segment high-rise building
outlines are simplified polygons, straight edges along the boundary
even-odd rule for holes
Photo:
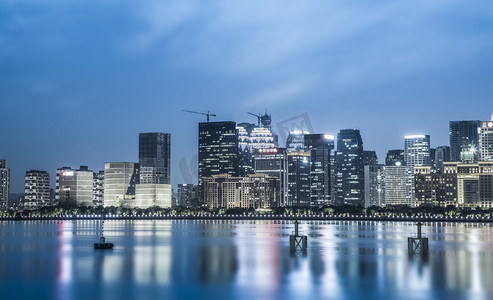
[[[376,206],[383,206],[385,203],[385,179],[384,174],[385,166],[376,164],[369,164],[364,166],[365,186],[365,207]]]
[[[56,176],[56,187],[55,202],[59,205],[65,207],[92,206],[94,205],[93,200],[93,189],[94,187],[93,172],[86,167],[88,166],[81,166],[78,170],[74,170],[69,167],[64,167],[57,169]]]
[[[210,209],[219,208],[234,208],[238,207],[245,208],[267,208],[276,207],[279,205],[276,200],[279,186],[278,182],[278,178],[269,176],[265,174],[251,174],[246,177],[233,177],[227,174],[222,174],[204,178],[204,202]]]
[[[385,166],[383,177],[384,175],[385,197],[385,201],[384,205],[414,205],[407,196],[409,193],[410,188],[409,177],[409,167],[403,166]]]
[[[169,133],[152,132],[150,133],[139,133],[139,164],[141,169],[140,172],[140,183],[153,184],[170,184],[170,162],[171,146],[170,148],[171,137]]]
[[[480,161],[493,161],[493,113],[491,113],[491,120],[489,121],[481,122],[481,126],[479,131],[480,137],[479,135]]]
[[[310,152],[296,151],[287,153],[288,159],[288,206],[306,207],[310,205]]]
[[[49,173],[45,171],[32,170],[30,171],[26,171],[25,178],[25,185],[24,208],[26,209],[33,210],[38,209],[43,207],[47,207],[51,205],[51,196],[50,177]]]
[[[431,170],[432,172],[436,172],[437,168],[436,159],[436,148],[430,148],[430,162]]]
[[[440,146],[436,148],[435,157],[436,172],[439,173],[443,173],[443,163],[449,161],[450,161],[450,147],[448,146]]]
[[[228,122],[213,122],[199,123],[199,138],[198,165],[199,203],[203,204],[203,178],[221,174],[228,174],[234,177],[239,176],[239,147],[238,132],[235,122],[226,121]]]
[[[103,205],[104,201],[104,170],[101,170],[97,173],[93,173],[93,201],[94,205],[99,206]]]
[[[415,184],[414,167],[427,166],[432,166],[432,163],[430,155],[430,135],[409,135],[405,136],[404,143],[404,149],[405,153],[404,157],[408,170],[407,187],[408,191],[406,197],[406,204],[412,207],[416,206],[415,205],[415,194],[414,190]]]
[[[295,151],[304,151],[305,148],[304,143],[304,136],[310,133],[307,131],[298,130],[294,130],[289,132],[286,143],[286,147],[288,152]]]
[[[364,150],[363,153],[363,165],[377,165],[378,163],[378,158],[376,152],[377,151]]]
[[[467,151],[472,148],[477,150],[479,147],[479,140],[478,129],[481,125],[481,122],[478,120],[473,120],[469,121],[450,121],[449,124],[450,151],[450,160],[457,162],[461,160],[461,151]],[[479,152],[477,152],[474,161],[477,161],[479,157]]]
[[[281,206],[288,206],[288,159],[287,152],[286,148],[266,148],[264,149],[257,149],[254,154],[254,165],[255,173],[259,174],[262,173],[279,179],[278,198],[277,202]]]
[[[387,153],[385,163],[386,166],[404,166],[406,165],[404,157],[404,150],[400,149],[396,149],[398,150],[389,150]]]
[[[334,136],[325,134],[306,134],[304,137],[304,141],[305,151],[310,152],[310,174],[309,178],[310,182],[310,202],[311,206],[320,206],[332,204],[332,197],[331,197],[333,186],[335,179],[335,165]]]
[[[255,126],[254,124],[248,123],[237,123],[238,139],[238,146],[239,176],[246,176],[254,173],[253,166],[253,155],[250,146],[250,134]]]
[[[267,148],[273,148],[277,146],[274,133],[271,131],[270,126],[255,126],[254,124],[246,123],[241,123],[237,125],[239,142],[239,176],[246,176],[254,173],[253,156],[256,150]]]
[[[337,143],[336,162],[336,204],[341,205],[345,204],[354,205],[364,205],[364,176],[363,153],[363,142],[359,130],[355,129],[342,129],[338,135]]]
[[[404,153],[404,158],[407,166],[411,167],[418,166],[431,166],[430,149],[430,135],[409,135],[405,136],[404,145],[405,146]]]
[[[139,164],[131,162],[113,162],[111,163],[105,163],[105,168],[104,172],[105,176],[104,181],[104,206],[114,206],[133,207],[135,200],[135,192],[136,186],[139,182]]]
[[[197,186],[192,184],[178,184],[178,198],[179,206],[189,207],[193,207],[197,206]]]
[[[9,207],[10,182],[10,170],[8,167],[8,161],[4,159],[0,159],[0,209],[5,209]]]

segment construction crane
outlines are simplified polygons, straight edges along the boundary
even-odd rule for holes
[[[209,122],[209,119],[212,115],[212,117],[216,117],[216,115],[215,114],[211,114],[209,110],[207,113],[205,113],[192,111],[186,110],[182,110],[182,111],[190,113],[200,114],[201,115],[205,115],[207,118],[207,122]]]
[[[260,113],[258,115],[250,112],[246,112],[249,114],[258,118],[258,127],[260,127],[262,116]]]

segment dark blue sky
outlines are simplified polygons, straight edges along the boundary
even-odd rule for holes
[[[22,192],[24,171],[32,169],[49,170],[53,177],[57,167],[86,165],[96,171],[104,168],[104,161],[138,161],[138,133],[152,131],[172,133],[172,184],[181,183],[196,171],[178,167],[180,161],[187,166],[197,152],[197,122],[206,119],[180,110],[212,111],[219,116],[214,120],[256,121],[245,112],[264,112],[265,106],[272,115],[273,125],[305,112],[315,131],[336,135],[342,128],[360,128],[366,150],[377,150],[381,162],[388,149],[403,148],[403,136],[407,134],[430,134],[432,147],[448,144],[448,124],[450,120],[479,119],[486,120],[493,109],[493,2],[489,0],[379,1],[134,1],[100,0],[96,1],[28,0],[5,0],[0,2],[0,158],[7,158],[12,171],[12,192]]]

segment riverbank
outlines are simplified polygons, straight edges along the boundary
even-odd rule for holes
[[[135,216],[113,215],[106,215],[104,220],[294,220],[298,220],[341,221],[374,221],[415,222],[419,221],[426,222],[450,222],[473,223],[493,223],[493,218],[489,217],[466,217],[418,216],[375,216],[353,215],[270,215],[266,214],[262,215],[228,215],[222,214],[220,215],[207,214],[203,215],[145,215]],[[101,219],[101,215],[62,215],[58,216],[1,216],[0,220],[6,221],[8,220],[13,221],[17,220],[21,221],[32,220],[97,220]]]

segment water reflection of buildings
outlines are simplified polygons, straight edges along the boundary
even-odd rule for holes
[[[57,237],[56,299],[66,299],[74,296],[76,287],[83,283],[91,284],[91,294],[99,297],[112,295],[111,285],[129,285],[134,292],[143,287],[162,287],[191,286],[195,289],[202,284],[215,284],[234,289],[256,289],[251,293],[283,298],[278,295],[300,295],[308,293],[313,297],[342,298],[355,296],[354,291],[370,291],[376,295],[386,295],[391,298],[401,298],[411,292],[423,298],[432,298],[435,291],[447,292],[462,291],[469,293],[479,293],[492,292],[491,283],[493,276],[493,227],[486,225],[426,223],[424,231],[430,239],[430,257],[428,263],[422,265],[407,259],[407,236],[416,231],[413,223],[362,221],[358,222],[322,221],[307,222],[300,227],[309,238],[308,256],[289,257],[288,236],[294,228],[291,221],[176,221],[109,221],[106,234],[112,237],[117,246],[112,252],[95,252],[91,246],[99,223],[91,221],[61,221],[56,223]]]
[[[234,281],[238,268],[238,259],[237,250],[232,239],[234,229],[234,225],[226,221],[185,221],[175,220],[172,225],[171,242],[173,246],[171,271],[173,283],[188,283],[229,284]]]

